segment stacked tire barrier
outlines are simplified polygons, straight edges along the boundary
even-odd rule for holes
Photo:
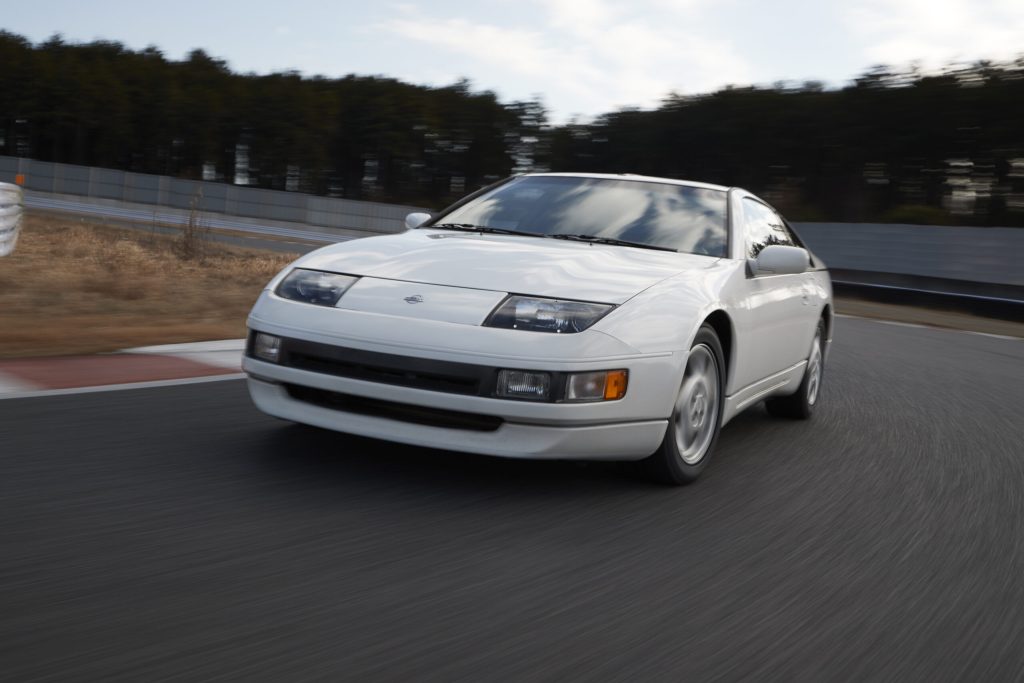
[[[17,185],[0,182],[0,257],[6,256],[14,250],[20,230],[23,212],[23,196],[21,188]]]

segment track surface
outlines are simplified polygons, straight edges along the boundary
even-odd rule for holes
[[[662,489],[622,474],[617,467],[507,461],[410,448],[285,425],[260,415],[250,405],[241,382],[6,401],[0,404],[0,657],[6,680],[570,680],[777,680],[1010,681],[1024,678],[1024,342],[840,319],[820,411],[810,423],[777,421],[755,407],[725,429],[713,464],[696,486]]]

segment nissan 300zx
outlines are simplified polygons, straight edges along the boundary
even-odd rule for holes
[[[244,366],[252,399],[260,410],[285,420],[408,444],[506,457],[638,461],[661,482],[680,484],[694,480],[709,462],[720,428],[745,409],[763,401],[773,415],[808,419],[819,399],[832,326],[832,293],[828,271],[770,205],[740,188],[632,175],[537,173],[513,177],[482,190],[436,214],[410,214],[404,233],[353,240],[324,247],[298,259],[268,283],[252,310]]]

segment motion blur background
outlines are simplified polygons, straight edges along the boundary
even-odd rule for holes
[[[0,181],[24,186],[25,218],[16,249],[0,260],[0,657],[9,680],[899,680],[1024,681],[1024,344],[1024,3],[1019,0],[636,0],[524,0],[264,3],[198,0],[164,2],[6,2],[0,14]],[[504,176],[534,170],[638,173],[742,186],[774,203],[832,269],[838,314],[822,400],[810,422],[779,421],[753,406],[724,429],[703,480],[684,490],[659,489],[610,465],[507,461],[402,446],[283,424],[255,411],[238,376],[246,314],[264,284],[298,254],[330,242],[401,230],[403,215],[419,207],[432,210]],[[17,190],[4,188],[0,218],[11,222]]]
[[[860,0],[838,6],[789,0],[774,4],[659,0],[625,5],[598,0],[373,5],[298,3],[286,13],[229,2],[212,7],[193,1],[148,8],[117,2],[22,8],[0,36],[0,181],[23,183],[30,229],[46,216],[87,216],[121,228],[193,226],[182,249],[192,258],[214,228],[290,240],[294,252],[328,241],[401,230],[401,216],[418,208],[433,210],[509,174],[550,170],[648,174],[745,187],[773,203],[831,268],[841,295],[1018,320],[1024,317],[1024,185],[1024,5],[1003,0],[884,3]],[[840,311],[962,327],[947,317],[843,304]],[[0,354],[38,353],[42,332],[0,347]],[[7,273],[8,291],[41,292],[29,275]],[[117,349],[114,339],[90,347],[44,344],[48,352]],[[40,259],[68,241],[52,223],[49,244],[38,246]],[[244,318],[243,291],[222,319]],[[1013,333],[1005,325],[973,324],[986,332]],[[241,336],[238,323],[219,326],[221,335]],[[169,341],[190,341],[197,335],[165,331]],[[19,303],[31,314],[39,300],[23,295]],[[133,294],[141,303],[154,297],[142,286]],[[33,237],[20,248],[27,268]],[[285,250],[285,245],[249,242],[249,246]],[[85,288],[118,289],[90,279]]]
[[[1024,10],[1013,2],[880,3],[866,0],[830,7],[812,3],[671,2],[611,3],[595,0],[555,0],[548,2],[357,6],[300,2],[286,13],[233,3],[138,8],[124,3],[56,3],[6,14],[0,43],[0,155],[347,198],[437,207],[492,180],[527,170],[630,172],[737,185],[763,195],[792,220],[1024,226],[1024,58]]]

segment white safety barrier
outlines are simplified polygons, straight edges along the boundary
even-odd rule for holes
[[[23,196],[21,188],[17,185],[0,182],[0,257],[6,256],[14,250],[21,226],[23,211]]]

